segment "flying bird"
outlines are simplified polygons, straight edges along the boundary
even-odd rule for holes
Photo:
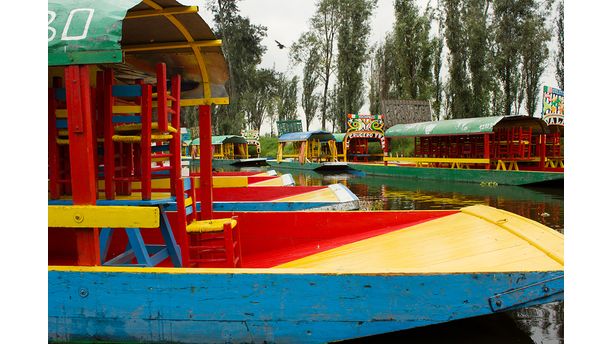
[[[275,41],[278,46],[278,48],[282,49],[285,48],[285,45],[282,44],[276,40]]]

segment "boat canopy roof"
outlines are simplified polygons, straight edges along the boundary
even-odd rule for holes
[[[343,142],[343,141],[345,137],[346,133],[334,133],[333,135],[335,139],[336,142]]]
[[[531,128],[535,134],[548,132],[547,124],[541,119],[527,116],[495,116],[493,117],[486,117],[468,118],[426,122],[407,124],[398,124],[388,129],[385,133],[385,137],[408,137],[421,136],[452,135],[479,134],[492,133],[495,128],[511,127],[518,126]]]
[[[233,135],[224,135],[222,136],[213,136],[212,139],[212,144],[214,145],[218,145],[226,143],[230,143],[245,144],[247,143],[247,141],[243,136]]]
[[[242,136],[234,135],[224,135],[222,136],[212,136],[212,145],[219,145],[225,143],[239,143],[237,144],[247,143],[246,139]],[[190,144],[193,145],[200,145],[200,138],[195,138],[197,139],[192,140]]]
[[[330,132],[320,130],[318,131],[296,132],[288,133],[281,135],[278,140],[280,142],[304,141],[310,140],[311,139],[315,139],[325,141],[334,140],[335,142],[335,137]]]
[[[126,83],[132,83],[137,79],[143,79],[148,83],[155,83],[156,65],[161,62],[166,63],[168,75],[180,74],[182,78],[181,93],[182,105],[195,105],[208,103],[225,104],[229,102],[224,85],[228,78],[228,70],[221,48],[221,40],[217,39],[208,25],[200,15],[197,6],[186,6],[174,0],[99,0],[95,1],[79,0],[49,0],[48,5],[49,14],[48,67],[80,64],[99,65],[113,68],[117,79]]]

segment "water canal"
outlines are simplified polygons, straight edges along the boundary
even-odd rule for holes
[[[506,210],[534,220],[563,233],[564,229],[564,193],[562,187],[548,188],[533,188],[499,185],[482,185],[475,183],[465,183],[438,181],[429,181],[390,177],[366,176],[355,173],[321,173],[306,171],[275,169],[280,174],[291,173],[297,185],[325,185],[337,183],[343,184],[359,197],[361,210],[405,210],[458,209],[462,207],[477,204],[483,204]],[[424,343],[513,343],[520,344],[537,343],[554,344],[563,343],[564,303],[560,302],[500,314],[456,321],[449,323],[345,342],[346,343],[399,342]],[[242,170],[263,170],[267,168],[242,168]]]

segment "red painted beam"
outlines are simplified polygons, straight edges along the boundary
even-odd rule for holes
[[[94,156],[96,152],[93,145],[93,137],[89,74],[88,66],[75,66],[67,66],[65,71],[69,142],[72,196],[74,205],[95,205],[97,193],[96,184],[96,167],[94,163]],[[78,265],[100,265],[99,236],[97,228],[75,230],[75,234],[78,253]]]
[[[269,187],[251,187],[229,188],[213,188],[213,200],[222,202],[233,201],[251,202],[260,201],[271,201],[276,199],[298,195],[305,193],[327,188],[326,186],[306,186],[280,187],[273,186]],[[195,195],[200,196],[199,192]]]

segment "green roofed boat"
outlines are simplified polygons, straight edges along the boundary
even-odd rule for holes
[[[542,119],[524,116],[496,116],[488,117],[459,119],[395,125],[385,132],[385,138],[388,142],[383,163],[350,163],[349,167],[369,174],[468,182],[513,185],[554,185],[563,183],[563,152],[560,131],[548,126]],[[402,149],[408,145],[413,146],[412,151],[406,154],[392,153],[391,147]]]
[[[248,142],[245,137],[236,135],[224,135],[220,136],[212,136],[213,158],[213,167],[218,167],[230,165],[239,166],[257,166],[266,165],[266,158],[256,157],[250,157],[248,151]],[[191,143],[193,151],[192,156],[199,157],[200,153],[200,144],[199,139],[195,139]]]

